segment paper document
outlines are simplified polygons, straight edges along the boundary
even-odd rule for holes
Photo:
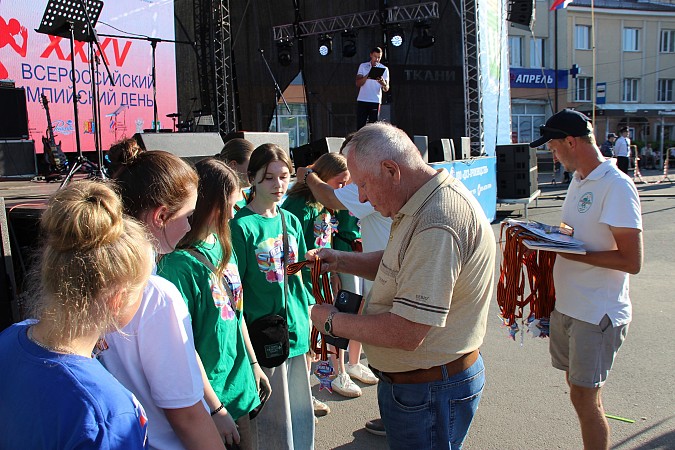
[[[532,235],[533,239],[527,239],[522,242],[529,249],[566,253],[586,254],[583,242],[576,239],[569,235],[570,230],[556,226],[549,225],[537,222],[526,222],[511,220],[506,220],[510,227],[516,225],[524,228]]]

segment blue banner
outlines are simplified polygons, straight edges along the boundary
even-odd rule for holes
[[[487,217],[490,222],[494,221],[496,216],[496,202],[497,196],[496,173],[496,157],[483,157],[474,159],[440,163],[431,163],[430,166],[437,168],[444,168],[448,170],[451,175],[461,181],[474,196],[478,201]]]
[[[516,68],[510,67],[510,88],[547,88],[551,89],[555,87],[555,70],[551,69],[534,69]],[[568,89],[568,70],[558,70],[558,88],[563,89]]]

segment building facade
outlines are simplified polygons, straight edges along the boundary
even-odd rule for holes
[[[629,127],[631,138],[640,144],[650,141],[655,149],[675,146],[675,0],[575,0],[565,9],[549,12],[551,1],[536,1],[535,21],[531,31],[511,27],[509,34],[512,107],[512,140],[526,143],[538,135],[538,128],[554,111],[567,107],[582,111],[594,119],[597,140],[602,143],[608,133],[616,132],[623,126]]]

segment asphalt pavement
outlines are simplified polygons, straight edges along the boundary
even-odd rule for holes
[[[635,422],[610,419],[612,449],[675,449],[675,300],[675,183],[666,180],[658,184],[638,183],[643,215],[644,237],[644,263],[640,274],[630,277],[631,297],[633,304],[633,318],[627,338],[618,355],[603,392],[606,413]],[[551,367],[547,340],[527,335],[511,340],[506,329],[502,328],[495,294],[491,303],[487,333],[481,350],[486,366],[486,385],[478,411],[464,446],[465,450],[582,449],[582,444],[577,419],[569,400],[569,391],[563,373]],[[376,387],[361,384],[363,395],[356,399],[349,399],[320,390],[317,381],[313,376],[313,393],[331,407],[332,413],[318,419],[315,442],[317,450],[335,449],[368,450],[387,449],[386,438],[369,434],[363,427],[366,421],[379,415],[377,406]],[[552,224],[559,224],[566,185],[558,183],[551,185],[551,174],[540,174],[541,197],[529,207],[529,219]],[[499,238],[499,222],[506,218],[522,218],[522,205],[498,205],[498,215],[493,225],[495,240]],[[658,171],[643,171],[644,180],[653,183],[661,178]],[[498,250],[497,277],[501,255]],[[675,173],[669,176],[675,182]]]

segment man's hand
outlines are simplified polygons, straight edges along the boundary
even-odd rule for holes
[[[336,273],[339,272],[338,267],[339,255],[341,252],[332,249],[326,248],[320,248],[318,249],[313,249],[308,251],[305,256],[308,261],[313,261],[317,258],[321,259],[321,273],[332,272]]]
[[[325,323],[328,316],[332,311],[338,311],[337,308],[332,305],[324,304],[318,304],[313,306],[310,313],[311,315],[311,319],[314,325],[318,330],[323,332]]]

